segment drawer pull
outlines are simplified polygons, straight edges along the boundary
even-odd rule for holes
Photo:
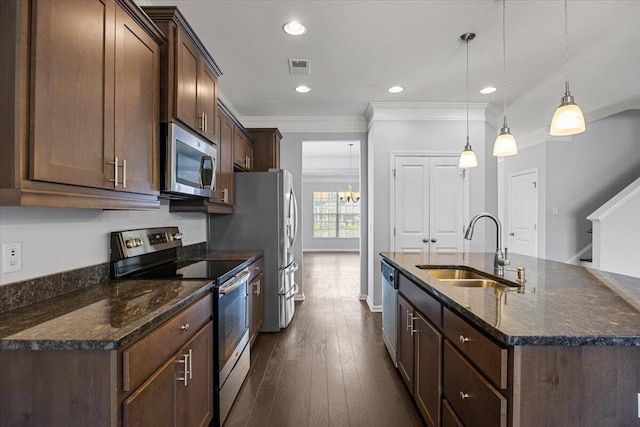
[[[180,330],[188,331],[190,327],[189,323],[185,324],[180,326]]]
[[[463,393],[465,392],[461,391],[459,393],[461,399],[467,399],[471,397],[468,393]]]
[[[406,310],[406,316],[407,314],[406,321],[406,330],[409,331],[411,327],[411,317],[412,317],[410,312],[408,311],[410,310]]]
[[[470,339],[469,338],[462,335],[460,335],[459,338],[460,343],[465,343],[470,341]]]

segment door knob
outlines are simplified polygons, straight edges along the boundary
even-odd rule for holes
[[[423,243],[429,243],[429,239],[425,238],[422,239]]]
[[[436,243],[437,242],[437,238],[432,238],[431,241],[432,243]]]
[[[511,236],[515,236],[515,233],[514,232],[510,232],[509,235]]]

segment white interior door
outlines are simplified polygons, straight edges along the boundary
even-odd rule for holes
[[[429,250],[439,252],[454,252],[463,250],[463,196],[464,184],[462,171],[458,167],[458,159],[449,157],[431,157],[430,162],[430,205]]]
[[[395,161],[394,199],[393,203],[394,215],[394,223],[393,250],[397,252],[420,252],[428,248],[428,242],[422,241],[427,239],[429,230],[429,217],[430,213],[429,206],[429,157],[406,157],[396,156]]]
[[[454,252],[463,250],[463,213],[464,183],[462,174],[457,165],[459,159],[451,157],[396,156],[394,162],[395,172],[393,210],[394,214],[392,227],[394,231],[392,249],[398,252],[414,252],[423,251]]]
[[[537,256],[537,171],[530,171],[510,176],[510,180],[508,210],[509,214],[509,247],[510,252],[533,256]]]

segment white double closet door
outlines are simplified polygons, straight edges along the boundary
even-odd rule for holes
[[[392,249],[397,252],[451,252],[462,251],[464,247],[463,240],[465,197],[464,172],[458,168],[458,157],[395,156],[394,162],[395,174],[393,186],[392,227]]]

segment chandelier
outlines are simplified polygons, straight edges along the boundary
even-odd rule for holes
[[[360,199],[360,191],[355,191],[357,192],[352,191],[352,185],[351,181],[352,177],[352,149],[353,143],[349,144],[349,181],[348,190],[344,192],[339,192],[338,194],[340,201],[345,202],[352,202],[357,203]]]

